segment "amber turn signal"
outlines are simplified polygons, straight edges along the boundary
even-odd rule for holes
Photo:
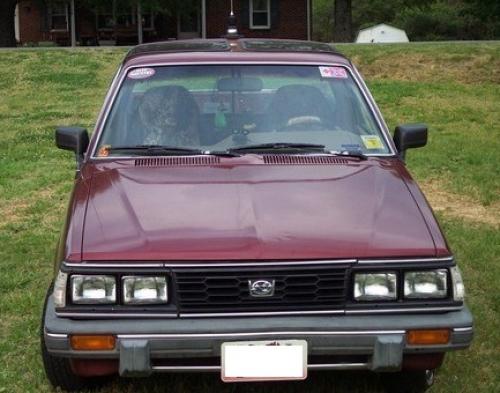
[[[83,350],[96,351],[113,350],[115,347],[115,337],[110,335],[75,335],[70,337],[71,348],[74,350]]]
[[[434,330],[411,330],[407,332],[407,343],[410,345],[431,345],[448,344],[450,337],[450,331],[447,329],[438,329]]]

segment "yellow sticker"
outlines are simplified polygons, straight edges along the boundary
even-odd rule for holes
[[[375,135],[362,135],[361,137],[364,145],[366,149],[371,149],[369,150],[376,149],[381,149],[385,148],[379,136]]]

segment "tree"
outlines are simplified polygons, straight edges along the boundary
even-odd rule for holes
[[[0,0],[0,47],[12,47],[16,46],[15,27],[15,10],[18,0]]]
[[[335,0],[334,11],[334,33],[333,37],[335,42],[351,42],[353,34],[352,31],[352,7],[351,0]]]

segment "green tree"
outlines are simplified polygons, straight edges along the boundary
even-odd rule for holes
[[[353,34],[352,27],[352,4],[351,0],[335,0],[334,7],[334,29],[333,36],[334,42],[351,42]]]

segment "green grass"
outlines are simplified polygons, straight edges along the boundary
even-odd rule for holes
[[[113,73],[125,51],[118,50],[74,50],[0,51],[0,263],[0,392],[46,392],[51,390],[45,378],[40,359],[38,333],[43,297],[51,279],[53,253],[65,213],[65,208],[72,183],[74,161],[70,154],[56,149],[53,142],[53,127],[62,123],[92,127]],[[436,180],[445,194],[459,202],[464,198],[486,211],[488,216],[498,218],[500,207],[500,43],[484,44],[427,44],[360,46],[342,46],[341,50],[351,56],[367,79],[391,129],[398,123],[424,121],[430,125],[430,143],[426,148],[409,152],[408,166],[421,184]],[[464,273],[469,303],[475,317],[476,336],[471,350],[450,354],[439,374],[433,393],[491,393],[500,386],[500,301],[498,289],[500,282],[500,231],[498,225],[466,220],[456,208],[452,213],[439,214],[440,221]],[[145,381],[116,381],[102,392],[230,392],[237,391],[260,392],[381,392],[376,376],[363,373],[313,373],[306,382],[263,385],[222,385],[216,375],[179,375],[155,377]]]

